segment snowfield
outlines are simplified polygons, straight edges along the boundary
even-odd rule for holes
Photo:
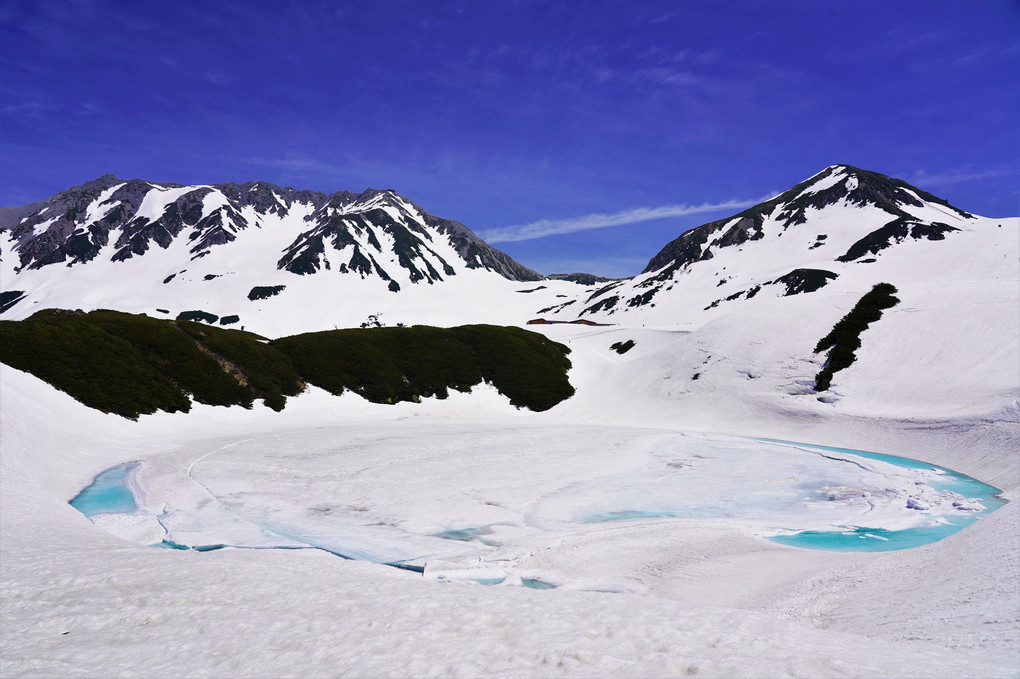
[[[1018,513],[1014,502],[941,542],[909,550],[881,553],[838,553],[796,549],[767,542],[743,522],[708,518],[664,518],[585,525],[515,537],[512,528],[495,526],[490,538],[512,545],[516,578],[540,577],[565,585],[553,590],[454,582],[465,555],[442,554],[423,575],[316,551],[225,549],[206,553],[157,549],[113,537],[66,504],[99,471],[119,462],[144,460],[139,483],[155,495],[161,483],[183,481],[192,462],[194,477],[224,495],[241,497],[282,468],[316,472],[305,477],[293,472],[261,488],[292,497],[303,489],[322,490],[329,474],[350,496],[309,496],[309,504],[347,506],[365,500],[427,523],[421,530],[477,525],[540,505],[532,482],[632,465],[627,453],[657,438],[710,432],[831,444],[914,457],[967,473],[1018,496],[1016,410],[994,418],[974,412],[940,420],[843,414],[811,397],[764,396],[706,401],[706,393],[682,392],[674,372],[694,334],[652,329],[549,326],[544,330],[573,347],[575,397],[543,414],[515,410],[491,388],[418,404],[374,405],[349,394],[336,398],[311,388],[279,414],[257,405],[252,411],[197,406],[189,415],[156,414],[136,423],[91,411],[28,375],[3,367],[2,579],[4,676],[760,676],[1016,677],[1020,610]],[[353,467],[374,469],[367,477],[399,489],[392,495],[368,484],[359,489]],[[609,343],[633,337],[637,346],[623,357],[608,349]],[[477,456],[478,464],[446,464],[449,451]],[[272,442],[250,460],[239,453],[259,442]],[[512,470],[518,459],[528,474],[491,474],[491,467]],[[477,549],[477,543],[444,540],[454,548]],[[488,501],[494,515],[480,517],[474,510]],[[433,523],[449,507],[449,526]],[[463,497],[481,487],[485,497]],[[237,466],[252,471],[250,484]]]

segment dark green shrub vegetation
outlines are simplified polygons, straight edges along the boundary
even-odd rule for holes
[[[539,334],[512,327],[473,325],[446,329],[425,326],[338,330],[298,335],[275,340],[270,344],[289,355],[299,373],[309,382],[334,394],[350,389],[374,402],[418,401],[422,397],[448,397],[448,387],[463,392],[484,381],[490,382],[516,406],[539,411],[548,409],[574,393],[565,375],[571,364],[566,357],[567,348]]]
[[[190,401],[180,388],[128,340],[106,330],[82,316],[70,312],[59,315],[42,312],[22,321],[0,321],[0,361],[7,365],[30,373],[72,396],[89,407],[134,418],[141,414],[164,410],[170,412],[190,410]]]
[[[283,408],[284,396],[300,393],[300,380],[286,357],[250,333],[220,329],[189,321],[173,322],[112,311],[96,311],[86,314],[46,310],[20,322],[0,322],[0,362],[31,373],[93,408],[131,418],[161,410],[170,412],[190,410],[190,400],[211,405],[240,405],[250,408],[255,398],[262,398],[269,407]]]
[[[835,273],[825,270],[800,268],[796,269],[772,282],[776,284],[783,284],[786,288],[785,296],[814,292],[823,287],[839,276]]]
[[[286,285],[279,285],[275,286],[256,286],[252,288],[248,294],[248,299],[253,301],[265,299],[276,295],[285,289]]]
[[[585,309],[581,314],[592,313],[612,309],[621,299],[618,295],[612,295],[612,296],[602,299]]]
[[[202,321],[208,323],[214,323],[218,320],[219,316],[200,310],[193,310],[179,313],[176,320],[181,321]]]
[[[630,299],[627,304],[632,307],[647,305],[651,300],[661,289],[661,287],[654,287]]]
[[[861,347],[860,335],[872,323],[880,319],[883,311],[896,305],[900,300],[893,295],[898,291],[893,285],[886,283],[879,283],[861,298],[850,312],[837,322],[831,331],[817,343],[813,352],[817,353],[828,350],[827,360],[823,368],[816,376],[815,391],[824,391],[829,389],[834,373],[844,369],[852,364],[856,358],[855,351]]]
[[[174,323],[112,311],[96,311],[82,316],[87,322],[130,343],[147,364],[156,368],[185,394],[191,396],[195,401],[211,405],[240,405],[250,407],[256,395],[223,370],[211,352],[204,351],[181,329],[189,326],[208,327],[192,321],[181,321]],[[107,362],[116,361],[118,357],[108,355],[100,360]]]
[[[288,356],[264,341],[262,337],[245,331],[221,329],[194,322],[181,322],[176,325],[207,353],[215,357],[223,370],[238,376],[257,397],[263,398],[266,405],[277,410],[282,408],[286,396],[296,396],[301,390],[301,378]]]
[[[611,345],[610,349],[615,351],[620,354],[624,354],[635,346],[635,343],[633,339],[629,339],[622,342],[616,342]]]
[[[239,323],[240,319],[239,315],[230,315],[224,316],[219,319],[219,325],[229,325]]]
[[[566,346],[553,341],[543,335],[518,328],[486,325],[469,325],[449,329],[462,342],[469,347],[483,379],[491,383],[517,407],[525,407],[535,411],[544,411],[573,395],[574,391],[567,378],[567,372],[572,365],[566,355],[571,351]]]
[[[10,291],[0,292],[0,313],[4,312],[23,299],[27,294],[23,291],[12,290]]]
[[[849,262],[871,254],[876,254],[898,242],[911,238],[917,240],[924,238],[930,240],[945,240],[945,234],[959,229],[942,223],[934,222],[930,224],[919,223],[909,215],[904,215],[883,226],[854,243],[845,254],[836,259],[841,262]]]
[[[23,321],[0,321],[0,362],[35,375],[92,408],[132,418],[158,411],[189,411],[192,401],[213,405],[251,405],[257,397],[274,410],[283,409],[287,396],[297,395],[308,381],[336,394],[350,388],[373,402],[390,403],[435,395],[445,398],[450,387],[462,391],[488,380],[516,406],[545,411],[574,393],[565,375],[570,366],[567,348],[540,335],[517,328],[474,326],[446,329],[424,327],[339,330],[301,335],[269,342],[255,334],[191,321],[170,321],[112,311],[76,312],[46,309]]]

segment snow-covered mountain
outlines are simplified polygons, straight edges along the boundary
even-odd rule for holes
[[[125,181],[107,175],[28,206],[0,209],[0,251],[4,317],[17,320],[45,307],[106,308],[173,317],[185,311],[199,311],[226,324],[237,323],[269,332],[357,325],[394,307],[398,294],[414,288],[443,287],[445,295],[414,293],[399,296],[406,308],[480,306],[486,290],[510,287],[543,278],[477,237],[461,223],[436,217],[392,191],[339,192],[329,195],[259,183],[188,186],[135,180]],[[392,321],[425,321],[413,315]],[[466,321],[454,312],[449,320]]]
[[[1020,218],[996,219],[974,216],[901,181],[844,165],[832,166],[774,198],[734,216],[687,231],[653,257],[645,271],[633,279],[609,282],[542,311],[548,320],[586,319],[619,327],[614,340],[636,339],[637,346],[620,359],[632,363],[630,378],[695,410],[728,397],[733,412],[760,398],[758,409],[809,411],[815,416],[831,411],[878,416],[942,417],[967,412],[1015,421],[1020,412]],[[863,332],[853,365],[835,375],[830,389],[816,393],[816,377],[830,357],[818,344],[880,282],[894,287],[896,302]],[[636,331],[643,326],[671,331],[674,338],[655,350],[669,355],[652,359],[650,339],[643,343]],[[637,367],[654,359],[656,366]]]
[[[660,323],[685,322],[696,325],[733,307],[732,303],[757,297],[780,297],[812,292],[842,277],[877,280],[883,275],[899,277],[921,266],[933,248],[911,248],[916,241],[946,241],[938,250],[966,251],[970,245],[966,237],[954,237],[974,229],[995,229],[1002,219],[990,224],[898,179],[844,165],[833,165],[774,198],[728,218],[712,222],[683,233],[652,257],[642,274],[631,280],[614,282],[577,301],[552,310],[553,316],[581,316],[609,322],[649,322]],[[891,254],[908,251],[915,252],[916,266]]]
[[[63,262],[70,266],[95,260],[123,261],[146,254],[154,245],[167,250],[180,237],[186,237],[191,262],[207,256],[214,246],[243,241],[249,229],[271,229],[273,218],[299,217],[301,232],[283,248],[276,267],[304,276],[335,266],[339,272],[375,276],[387,282],[394,291],[400,288],[394,276],[415,283],[440,281],[457,273],[456,268],[487,269],[515,281],[537,280],[542,277],[486,244],[460,223],[432,216],[392,191],[367,190],[359,194],[343,191],[328,195],[256,182],[207,186],[184,186],[135,180],[121,181],[112,175],[63,191],[44,201],[0,212],[0,227],[16,243],[17,261],[15,272]],[[444,235],[441,254],[431,243]],[[457,252],[452,258],[446,246]],[[391,247],[384,249],[380,237]]]

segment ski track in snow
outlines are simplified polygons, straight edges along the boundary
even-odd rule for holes
[[[200,462],[213,455],[238,446],[257,440],[271,436],[272,435],[264,435],[235,442],[205,453],[194,460],[188,465],[186,473],[187,478],[198,486],[215,500],[220,501],[209,488],[194,478],[193,471],[194,467]]]

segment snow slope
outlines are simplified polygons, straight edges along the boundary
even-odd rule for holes
[[[844,166],[834,166],[780,196],[734,217],[688,231],[654,258],[644,274],[603,287],[603,291],[548,315],[551,319],[571,317],[584,305],[583,317],[604,323],[669,328],[690,332],[673,347],[673,391],[704,397],[710,404],[719,390],[736,395],[734,408],[754,394],[771,400],[771,407],[800,409],[814,398],[814,378],[827,357],[814,351],[815,344],[878,282],[894,284],[899,302],[863,333],[856,363],[835,375],[831,390],[822,396],[831,410],[864,416],[940,417],[979,413],[991,419],[1016,418],[1020,374],[1020,220],[975,217],[942,203],[932,196],[923,199],[901,182]],[[834,275],[812,291],[779,280],[796,270],[824,271]],[[918,232],[936,236],[887,235],[889,224],[905,219],[908,214]],[[847,261],[839,261],[858,242],[870,239],[883,247]],[[891,201],[907,193],[917,204]]]
[[[577,284],[561,280],[533,286],[542,277],[482,241],[461,224],[433,216],[392,191],[339,192],[331,195],[282,188],[259,182],[205,186],[162,185],[135,179],[124,182],[109,175],[34,204],[0,210],[0,284],[4,293],[24,293],[2,313],[5,319],[22,319],[43,308],[107,308],[174,319],[182,312],[203,311],[218,322],[273,336],[379,322],[388,325],[430,322],[448,325],[476,322],[524,323],[532,310],[552,303],[556,294],[577,290]],[[541,288],[530,298],[516,291]]]
[[[408,504],[442,504],[486,479],[485,459],[547,464],[553,477],[588,467],[586,452],[594,445],[634,449],[645,438],[702,431],[771,436],[911,455],[996,482],[1014,499],[1018,496],[1016,422],[991,423],[963,415],[941,423],[774,410],[766,400],[728,409],[730,398],[687,397],[647,391],[653,368],[671,364],[668,348],[686,335],[644,329],[588,329],[554,326],[573,345],[578,395],[543,415],[516,411],[491,390],[422,404],[374,405],[349,395],[335,399],[312,389],[282,412],[198,407],[188,416],[158,414],[133,423],[85,409],[32,377],[3,367],[2,493],[3,671],[7,676],[224,676],[658,676],[696,673],[703,676],[1015,676],[1020,601],[1016,502],[940,543],[900,552],[848,554],[805,551],[765,542],[737,523],[701,519],[660,519],[609,524],[530,543],[517,566],[519,575],[561,573],[584,588],[543,591],[440,582],[384,566],[341,560],[323,552],[228,550],[203,553],[162,550],[118,540],[65,504],[97,471],[123,461],[141,459],[159,475],[185,471],[210,453],[266,436],[280,442],[273,454],[296,470],[311,459],[347,465],[345,452],[369,451]],[[463,462],[451,469],[444,457],[457,450],[483,452],[476,475]],[[490,488],[487,499],[498,504],[523,497],[510,481]],[[620,357],[607,346],[626,334],[644,353]],[[195,468],[201,479],[213,471],[214,454]]]

